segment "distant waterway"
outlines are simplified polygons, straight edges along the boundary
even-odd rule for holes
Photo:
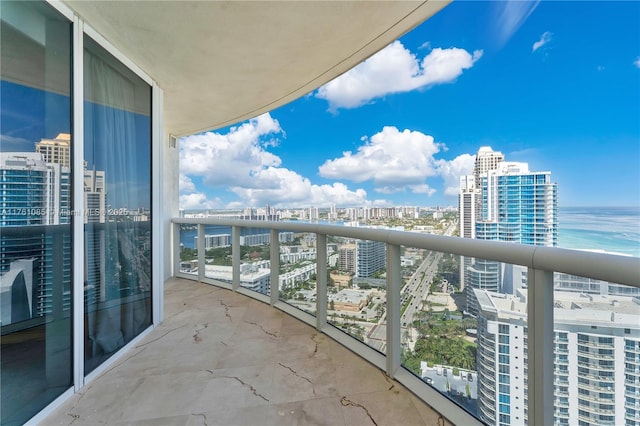
[[[186,227],[181,230],[180,237],[180,243],[186,248],[195,248],[195,238],[197,235],[197,230],[196,225],[192,227]],[[216,235],[227,234],[231,235],[231,227],[212,225],[210,226],[205,226],[205,235]],[[250,235],[261,234],[271,232],[267,229],[257,229],[243,228],[241,231],[241,235]]]
[[[580,249],[597,249],[640,257],[640,206],[638,207],[563,207],[559,209],[559,226],[558,245],[563,248]],[[182,230],[180,237],[181,244],[188,248],[194,248],[194,238],[197,234],[195,227]],[[210,235],[219,234],[231,234],[231,228],[224,226],[205,226],[205,233]],[[270,231],[262,229],[242,229],[242,235],[247,235],[265,233]],[[343,225],[343,222],[332,222],[331,224]]]
[[[181,230],[180,237],[180,243],[186,248],[195,248],[195,238],[197,234],[197,230],[195,225],[189,227],[185,227]],[[211,225],[209,226],[205,226],[205,234],[210,235],[231,234],[231,227],[225,226]],[[241,236],[269,233],[270,229],[261,229],[241,228]],[[316,223],[338,225],[342,225],[345,223],[341,222],[317,221]]]

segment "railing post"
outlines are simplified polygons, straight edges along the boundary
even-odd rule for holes
[[[386,246],[386,274],[387,296],[386,323],[386,372],[388,376],[392,377],[401,364],[400,321],[401,316],[400,295],[400,291],[402,286],[401,277],[400,246],[388,244]]]
[[[318,234],[316,236],[316,327],[319,331],[326,326],[327,322],[327,248],[327,238],[326,234]]]
[[[181,271],[181,263],[180,254],[181,256],[180,247],[180,240],[181,224],[173,223],[173,256],[174,269],[172,273],[174,276]]]
[[[240,260],[241,256],[240,239],[240,226],[232,226],[232,288],[235,292],[240,286]]]
[[[528,268],[528,298],[527,302],[528,320],[528,425],[549,425],[554,423],[554,388],[553,384],[554,372],[554,335],[553,296],[553,272],[530,268]]]
[[[279,279],[280,259],[279,236],[279,231],[276,229],[271,229],[270,232],[270,304],[273,306],[279,299]]]
[[[198,241],[197,242],[197,252],[198,274],[198,280],[201,281],[205,278],[205,234],[204,225],[199,224],[197,230]]]

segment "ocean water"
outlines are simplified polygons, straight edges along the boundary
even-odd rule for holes
[[[636,207],[575,207],[559,209],[559,226],[558,245],[563,248],[580,249],[596,249],[623,254],[640,257],[640,206]],[[194,248],[194,238],[197,234],[196,229],[186,229],[181,232],[180,240],[185,247]],[[218,234],[231,233],[231,229],[226,227],[207,226],[205,233],[210,234]],[[264,230],[246,230],[242,233],[256,233],[269,232]]]
[[[596,249],[623,254],[640,257],[640,206],[636,207],[581,207],[559,208],[559,219],[558,246],[563,248],[580,249]]]

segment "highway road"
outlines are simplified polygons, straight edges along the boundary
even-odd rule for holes
[[[438,265],[443,255],[441,252],[429,252],[429,253],[406,283],[401,290],[401,308],[410,297],[411,301],[405,311],[401,316],[401,332],[409,328],[415,317],[422,309],[422,301],[426,299],[429,294],[430,287],[430,283],[437,273]],[[383,314],[378,324],[374,326],[368,335],[366,341],[371,347],[382,352],[386,351],[386,314]],[[453,222],[445,231],[444,235],[451,236],[457,227],[457,222]]]

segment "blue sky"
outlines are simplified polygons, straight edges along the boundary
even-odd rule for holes
[[[274,206],[281,207],[391,205],[455,205],[459,175],[470,173],[478,147],[488,145],[504,153],[507,161],[526,161],[534,171],[548,170],[559,186],[560,206],[640,206],[640,2],[502,2],[456,2],[359,66],[304,97],[246,123],[184,138],[180,142],[181,208],[228,208]]]

